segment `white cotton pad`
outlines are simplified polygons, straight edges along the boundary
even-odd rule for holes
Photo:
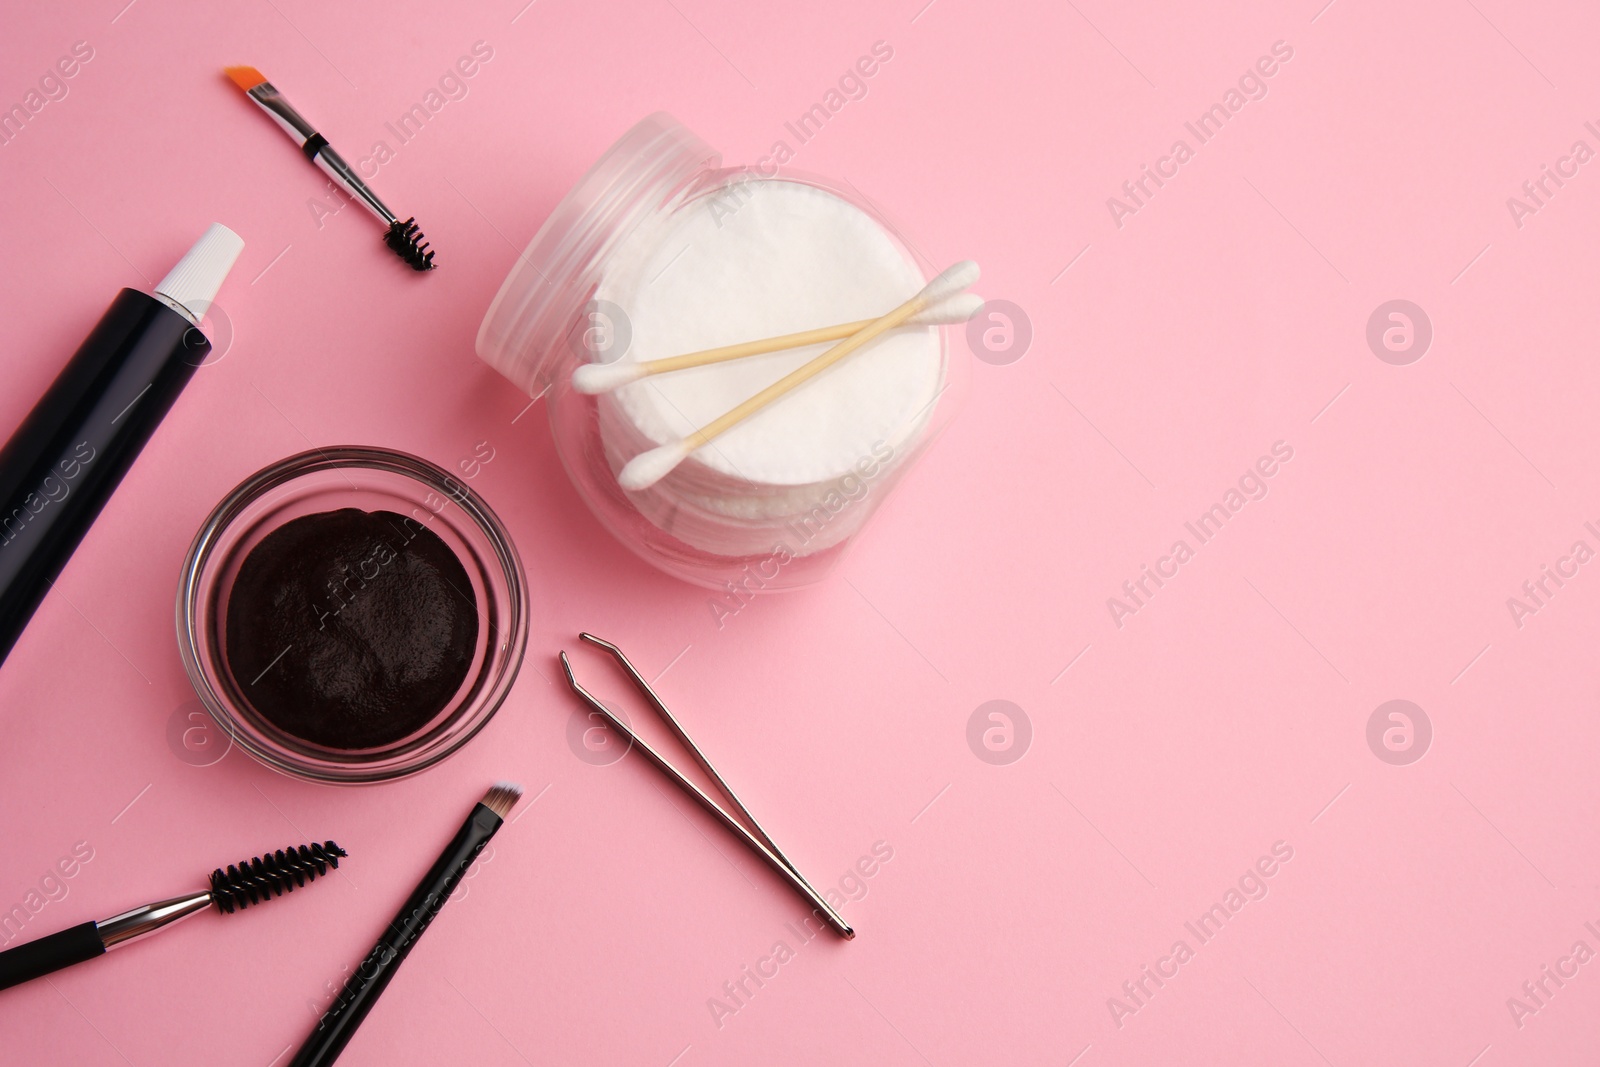
[[[613,254],[595,296],[624,312],[631,342],[619,360],[632,363],[884,315],[927,284],[918,268],[876,220],[852,204],[816,187],[788,181],[746,181],[731,195],[703,199],[634,234]],[[935,328],[892,330],[695,452],[664,480],[632,496],[650,521],[694,546],[726,556],[769,552],[797,519],[814,514],[823,502],[851,501],[795,555],[832,544],[856,528],[871,508],[859,506],[869,487],[888,482],[887,471],[910,452],[931,414],[943,383],[943,345]],[[679,440],[829,348],[817,345],[644,378],[596,398],[607,458],[615,472],[641,452]]]
[[[736,197],[708,198],[671,216],[667,227],[619,249],[597,294],[627,314],[632,342],[622,359],[636,362],[886,314],[924,286],[921,274],[875,219],[827,191],[794,182],[752,181],[738,185]],[[941,346],[933,329],[894,331],[733,429],[693,457],[710,470],[763,485],[803,485],[843,476],[880,441],[894,442],[916,426],[941,386]],[[651,445],[667,443],[703,425],[827,349],[819,345],[661,375],[623,386],[611,395],[620,413]]]

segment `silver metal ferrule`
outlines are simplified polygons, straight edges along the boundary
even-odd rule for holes
[[[324,144],[313,157],[313,162],[356,200],[361,203],[385,225],[395,222],[397,218],[330,145]]]
[[[335,150],[320,137],[314,126],[294,109],[270,82],[262,82],[246,92],[305,152],[308,141],[315,137],[322,143],[309,155],[313,162],[354,199],[359,202],[386,225],[396,221],[396,217]]]
[[[282,129],[302,145],[317,132],[313,126],[295,110],[270,82],[264,81],[249,90],[247,94],[264,109]]]
[[[106,949],[111,949],[146,936],[161,928],[201,911],[212,903],[212,893],[206,891],[145,905],[96,923],[96,928]]]

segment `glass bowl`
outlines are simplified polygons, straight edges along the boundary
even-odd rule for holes
[[[441,761],[472,739],[488,722],[508,695],[522,662],[527,640],[527,597],[522,565],[502,523],[477,494],[430,462],[398,451],[364,447],[333,447],[294,455],[251,476],[224,498],[196,534],[183,566],[176,608],[178,640],[186,671],[202,703],[233,742],[264,765],[299,778],[334,784],[374,783],[414,774]],[[287,522],[309,514],[351,507],[413,517],[447,544],[469,575],[478,608],[478,634],[472,662],[458,691],[430,721],[412,734],[378,748],[348,750],[324,747],[285,732],[254,709],[228,667],[223,651],[229,593],[245,558],[261,540]]]

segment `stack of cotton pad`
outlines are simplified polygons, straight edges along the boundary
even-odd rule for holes
[[[870,215],[827,191],[795,182],[750,180],[721,197],[701,199],[628,239],[611,258],[595,297],[623,310],[631,340],[622,360],[643,361],[883,315],[918,292],[926,281],[899,246]],[[893,330],[702,448],[662,481],[629,497],[651,522],[691,546],[719,556],[764,555],[780,548],[797,557],[830,547],[858,529],[870,509],[865,498],[886,491],[895,467],[912,453],[943,386],[942,343],[934,327]],[[818,345],[648,377],[597,398],[601,438],[613,473],[636,454],[687,435],[827,349]]]

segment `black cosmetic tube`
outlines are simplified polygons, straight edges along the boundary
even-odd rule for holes
[[[0,663],[8,656],[24,628],[107,501],[211,348],[190,308],[205,311],[222,279],[217,275],[208,295],[198,292],[209,284],[197,277],[196,267],[209,267],[215,276],[218,229],[234,244],[220,272],[224,275],[242,241],[219,225],[208,232],[153,295],[123,288],[84,342],[0,452]]]

